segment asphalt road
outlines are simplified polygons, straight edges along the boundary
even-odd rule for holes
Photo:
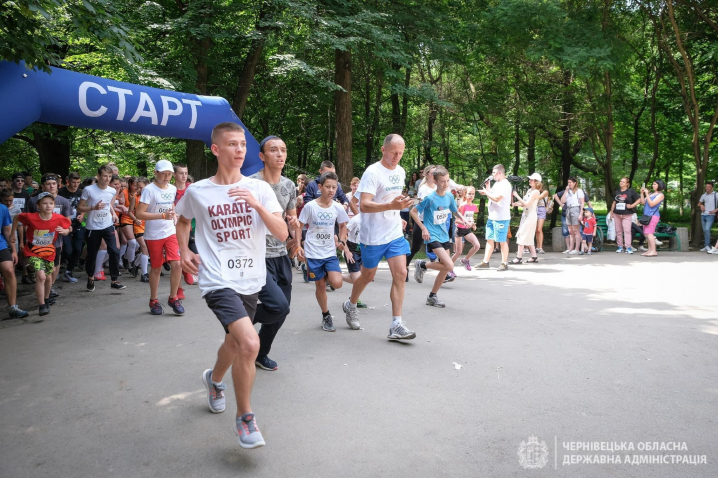
[[[545,476],[616,477],[718,477],[716,410],[718,402],[718,339],[716,257],[697,253],[666,253],[652,259],[608,253],[573,257],[548,253],[536,264],[513,265],[508,272],[458,270],[459,278],[439,291],[447,309],[434,309],[424,304],[433,274],[427,274],[424,284],[408,283],[403,316],[418,338],[405,344],[386,341],[390,321],[389,276],[384,264],[362,299],[372,307],[359,312],[364,331],[348,330],[340,307],[349,290],[329,292],[331,312],[335,315],[336,333],[323,333],[313,285],[304,284],[296,272],[292,310],[269,355],[280,364],[277,372],[258,371],[252,403],[268,446],[250,451],[240,449],[232,432],[235,412],[230,382],[227,413],[216,415],[209,413],[200,374],[212,365],[224,332],[194,287],[187,287],[186,315],[149,316],[147,285],[124,276],[128,288],[122,292],[110,291],[108,281],[89,294],[82,284],[61,283],[59,304],[41,322],[35,306],[29,321],[0,321],[0,477],[297,477],[434,476],[509,477]],[[543,468],[525,469],[519,461],[519,446],[534,436],[547,447],[524,455],[526,462]],[[663,456],[705,457],[706,464],[665,464]],[[25,287],[20,304],[29,307],[34,303]],[[629,459],[630,464],[615,464],[615,455]],[[160,290],[169,289],[166,276]]]

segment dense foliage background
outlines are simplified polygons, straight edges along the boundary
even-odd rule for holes
[[[432,163],[445,164],[459,183],[479,182],[497,162],[516,175],[539,171],[553,190],[564,185],[569,175],[577,175],[596,202],[609,202],[620,177],[629,176],[636,188],[659,177],[671,184],[666,212],[677,222],[692,223],[694,240],[701,236],[696,204],[706,180],[718,177],[714,128],[718,115],[718,9],[715,0],[425,0],[421,1],[289,0],[246,1],[178,0],[20,0],[0,2],[0,57],[42,68],[52,65],[127,82],[225,97],[257,138],[273,133],[284,138],[290,150],[287,175],[294,178],[299,170],[316,171],[322,159],[336,161],[341,180],[346,183],[379,157],[381,140],[390,132],[402,134],[408,143],[403,165],[410,173]],[[125,174],[145,174],[159,158],[189,163],[190,173],[199,178],[212,173],[212,158],[202,143],[36,124],[0,146],[0,178],[19,170],[65,173],[73,169],[90,176],[98,163],[114,160]]]

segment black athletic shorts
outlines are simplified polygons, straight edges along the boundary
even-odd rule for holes
[[[0,250],[0,262],[3,262],[8,261],[12,262],[12,254],[10,249],[9,247],[4,249]]]
[[[346,245],[349,250],[353,255],[354,264],[347,262],[347,266],[349,273],[361,272],[362,260],[361,251],[358,244],[354,243],[348,240]]]
[[[134,235],[136,239],[144,236],[144,233],[138,233],[140,234],[136,234]]]
[[[457,226],[457,237],[462,237],[462,238],[472,233],[473,232],[471,228],[458,228]]]
[[[226,333],[228,333],[228,326],[232,323],[244,317],[248,317],[253,321],[256,312],[259,292],[249,295],[243,295],[229,288],[225,288],[208,292],[204,297],[208,306],[214,313],[221,323]]]
[[[441,243],[437,241],[433,241],[426,244],[428,250],[433,251],[431,250],[442,248],[448,250],[450,250],[451,246],[451,242],[447,242]]]

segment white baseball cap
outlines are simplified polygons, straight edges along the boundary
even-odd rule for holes
[[[536,180],[540,182],[542,181],[542,176],[538,173],[535,172],[529,176],[528,179],[531,179]]]
[[[155,167],[155,171],[159,172],[163,172],[168,171],[173,172],[174,170],[173,166],[171,162],[167,160],[161,160],[157,162]]]

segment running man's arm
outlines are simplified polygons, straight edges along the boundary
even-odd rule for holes
[[[174,209],[164,213],[151,213],[147,212],[149,204],[144,203],[140,202],[137,206],[135,211],[135,215],[138,219],[147,221],[148,220],[155,220],[172,219],[175,217],[175,213]]]
[[[96,208],[93,206],[89,206],[87,202],[87,199],[81,199],[78,204],[76,208],[78,212],[83,213],[87,213]]]
[[[411,206],[413,199],[409,197],[399,196],[395,197],[390,203],[378,203],[374,201],[374,195],[362,191],[360,201],[362,213],[375,213],[396,210],[401,210]]]
[[[346,248],[346,241],[348,233],[347,224],[346,222],[344,223],[339,224],[339,241],[338,239],[339,244],[337,248],[343,252]]]
[[[247,188],[237,187],[230,190],[228,194],[237,201],[244,201],[253,209],[257,212],[267,228],[270,234],[280,241],[286,241],[289,235],[288,229],[282,216],[282,212],[270,212]],[[144,204],[141,202],[140,207]]]
[[[410,211],[410,215],[413,219],[415,223],[419,226],[422,232],[422,238],[426,240],[430,240],[430,235],[427,229],[419,217],[418,212],[416,207],[413,207]]]
[[[189,248],[189,240],[191,229],[191,220],[183,216],[179,216],[176,226],[176,236],[180,246],[180,263],[183,271],[196,275],[199,275],[199,266],[201,262],[199,254],[194,254]]]

